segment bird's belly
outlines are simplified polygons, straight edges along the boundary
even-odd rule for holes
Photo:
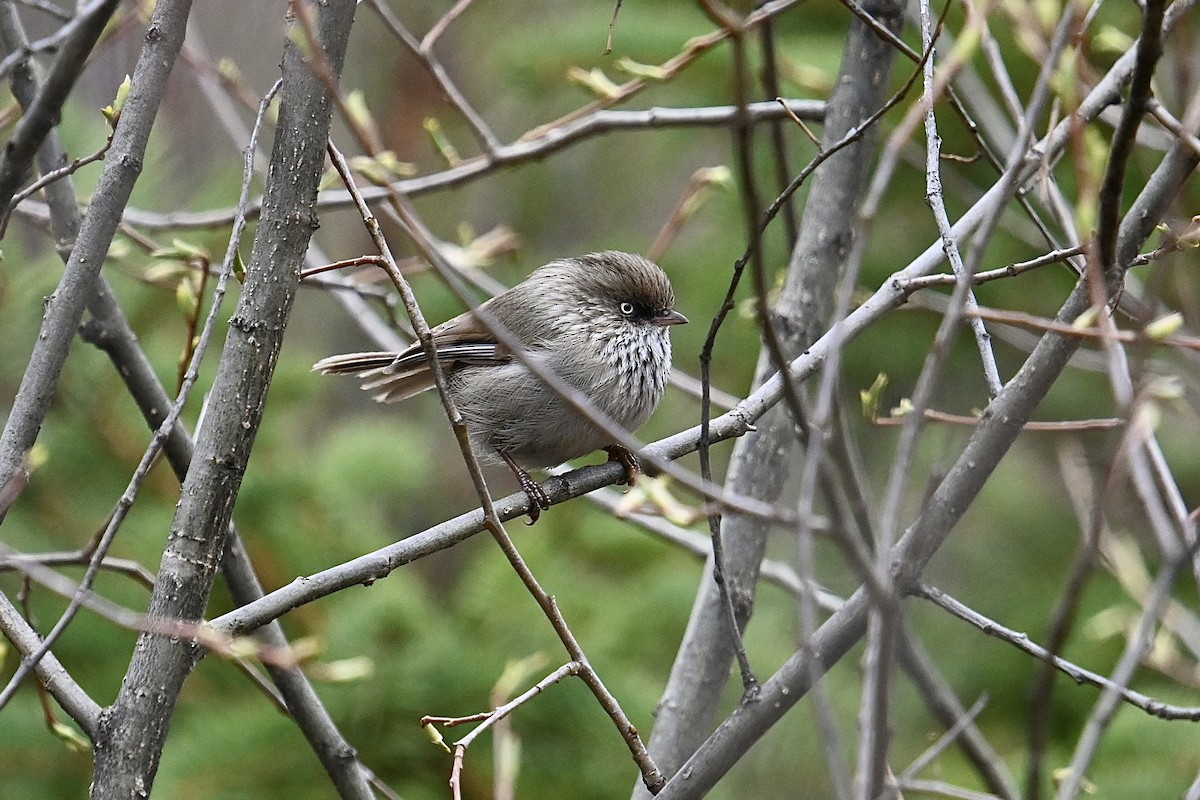
[[[552,466],[584,455],[614,443],[616,439],[579,412],[522,365],[509,364],[498,367],[463,369],[451,389],[479,455],[486,458],[502,451],[527,468]],[[591,387],[590,394],[579,388],[585,377],[562,370],[560,377],[587,398],[596,409],[625,430],[635,430],[646,421],[657,404],[662,391],[634,393],[616,383]]]

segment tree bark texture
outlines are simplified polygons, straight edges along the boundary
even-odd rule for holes
[[[299,48],[290,38],[285,46],[279,120],[266,184],[263,210],[239,303],[232,318],[191,465],[181,491],[181,500],[160,567],[148,614],[153,618],[196,622],[203,616],[226,543],[232,511],[261,419],[268,389],[298,285],[300,267],[317,222],[315,204],[331,119],[332,97]],[[128,798],[148,795],[160,760],[170,718],[184,681],[204,651],[196,643],[159,635],[142,634],[116,703],[103,713],[95,751],[94,798]],[[334,0],[315,5],[319,40],[334,78],[340,75],[355,8],[354,0]]]

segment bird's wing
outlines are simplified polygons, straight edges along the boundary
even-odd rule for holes
[[[377,402],[390,403],[398,402],[434,387],[434,379],[422,347],[418,341],[401,352],[377,352],[355,353],[329,357],[314,365],[313,370],[326,374],[353,374],[364,379],[362,389],[374,392],[373,397]],[[511,359],[507,350],[495,340],[473,315],[468,312],[431,329],[439,362],[449,369],[462,365],[484,365],[505,363]]]

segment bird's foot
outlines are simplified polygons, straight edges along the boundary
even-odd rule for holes
[[[542,487],[521,467],[506,454],[500,453],[501,457],[510,468],[529,501],[528,513],[529,519],[528,525],[533,525],[539,520],[541,511],[548,509],[552,506],[548,496]]]
[[[626,474],[625,480],[618,482],[633,486],[638,476],[642,473],[641,465],[637,455],[624,446],[615,444],[604,448],[608,455],[608,461],[618,462],[624,466]]]

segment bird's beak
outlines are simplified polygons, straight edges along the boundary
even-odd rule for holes
[[[672,309],[655,316],[650,320],[651,324],[664,327],[689,323],[688,320],[684,315],[677,311]]]

